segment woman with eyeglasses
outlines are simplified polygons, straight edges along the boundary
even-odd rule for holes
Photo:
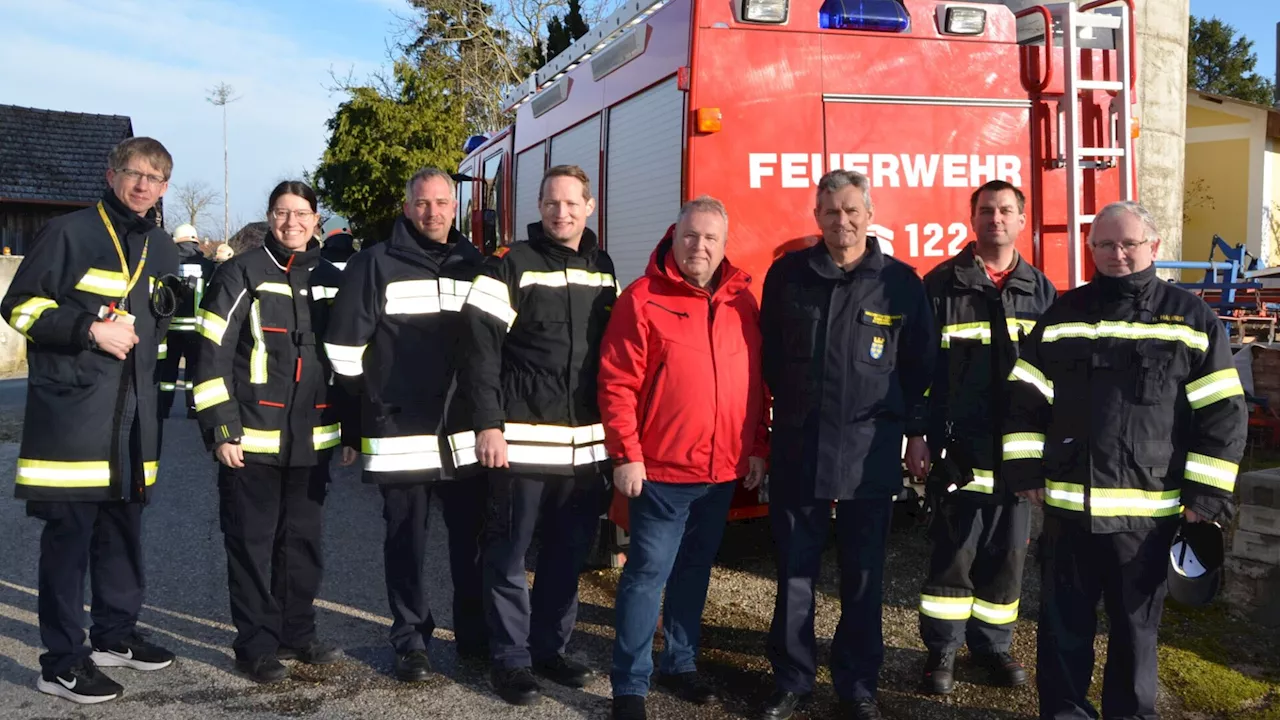
[[[320,585],[322,508],[328,486],[330,452],[341,443],[338,403],[330,387],[331,369],[320,342],[341,271],[320,257],[320,244],[315,239],[317,199],[313,189],[300,181],[281,182],[270,195],[267,216],[269,228],[262,245],[226,261],[212,279],[199,312],[200,347],[197,358],[194,397],[201,431],[218,462],[220,521],[226,550],[232,618],[237,629],[234,647],[237,669],[259,683],[284,680],[289,674],[281,659],[322,665],[338,660],[339,651],[317,640],[313,603]]]

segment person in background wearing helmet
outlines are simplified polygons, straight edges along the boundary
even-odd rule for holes
[[[176,228],[173,234],[179,257],[179,276],[181,283],[177,299],[178,303],[166,337],[161,341],[157,371],[159,390],[157,411],[161,420],[169,416],[175,393],[183,389],[185,396],[186,418],[196,418],[193,387],[195,351],[197,346],[197,313],[204,290],[214,268],[214,263],[202,254],[196,228],[188,223]],[[184,366],[180,380],[179,364]]]
[[[1089,238],[1097,271],[1089,284],[1065,293],[1038,321],[1010,375],[1010,402],[1003,439],[1003,480],[1010,489],[1046,509],[1040,547],[1042,577],[1038,640],[1037,681],[1041,718],[1059,720],[1099,717],[1088,696],[1093,670],[1098,600],[1103,600],[1110,627],[1101,702],[1103,718],[1157,718],[1157,633],[1166,593],[1171,541],[1183,515],[1186,522],[1228,523],[1234,513],[1233,492],[1248,429],[1244,394],[1221,321],[1203,299],[1157,278],[1154,263],[1161,239],[1150,213],[1135,202],[1117,202],[1103,208],[1095,218]]]
[[[341,228],[330,231],[323,241],[321,252],[322,258],[328,261],[340,270],[344,270],[348,261],[356,252],[354,238],[346,228]]]
[[[919,604],[921,637],[929,653],[922,675],[922,689],[932,694],[948,694],[953,690],[956,652],[967,643],[972,657],[992,686],[1017,686],[1027,683],[1027,672],[1009,653],[1018,610],[1029,532],[1029,504],[1003,487],[1001,431],[1007,377],[1017,357],[1019,344],[1057,295],[1051,282],[1014,249],[1026,221],[1024,193],[1005,181],[992,180],[971,194],[971,222],[976,238],[954,258],[939,265],[923,279],[940,329],[940,352],[930,392],[930,449],[935,461],[926,489],[933,512],[929,528],[933,554]]]
[[[219,265],[231,259],[235,254],[233,249],[229,244],[223,243],[218,246],[214,253],[214,262]]]

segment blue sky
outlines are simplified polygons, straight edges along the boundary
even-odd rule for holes
[[[266,195],[278,180],[298,177],[317,162],[327,136],[324,124],[344,96],[329,91],[330,73],[362,79],[389,64],[388,49],[401,27],[396,15],[409,13],[404,0],[17,0],[0,0],[0,27],[5,29],[0,55],[0,103],[55,109],[132,116],[136,134],[156,136],[175,154],[174,184],[200,180],[220,191],[222,186],[221,114],[205,100],[208,88],[223,80],[235,87],[241,99],[228,107],[231,165],[231,217],[233,224],[262,218]],[[1280,19],[1279,0],[1190,0],[1193,14],[1220,17],[1254,40],[1261,72],[1270,76],[1274,67],[1275,22]],[[202,234],[221,235],[221,207],[199,228]]]

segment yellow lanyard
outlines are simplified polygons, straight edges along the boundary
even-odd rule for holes
[[[96,205],[101,218],[112,240],[122,268],[121,275],[128,279],[124,293],[120,301],[125,301],[133,288],[137,283],[142,275],[147,257],[149,242],[149,237],[144,236],[144,243],[139,263],[131,278],[128,269],[126,256],[122,245],[105,211],[104,205],[101,201]]]

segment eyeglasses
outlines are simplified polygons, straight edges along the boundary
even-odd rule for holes
[[[1137,251],[1137,249],[1150,242],[1149,240],[1145,240],[1138,242],[1130,241],[1118,242],[1113,242],[1091,243],[1094,249],[1101,252],[1113,252],[1118,249],[1123,251],[1124,255],[1130,255]]]
[[[288,220],[291,215],[298,220],[304,222],[309,220],[317,214],[313,211],[309,210],[292,210],[276,209],[271,211],[271,216],[277,220]]]
[[[167,178],[157,175],[142,172],[132,169],[123,168],[115,170],[124,176],[131,182],[138,183],[145,179],[151,184],[156,185],[167,182]]]

